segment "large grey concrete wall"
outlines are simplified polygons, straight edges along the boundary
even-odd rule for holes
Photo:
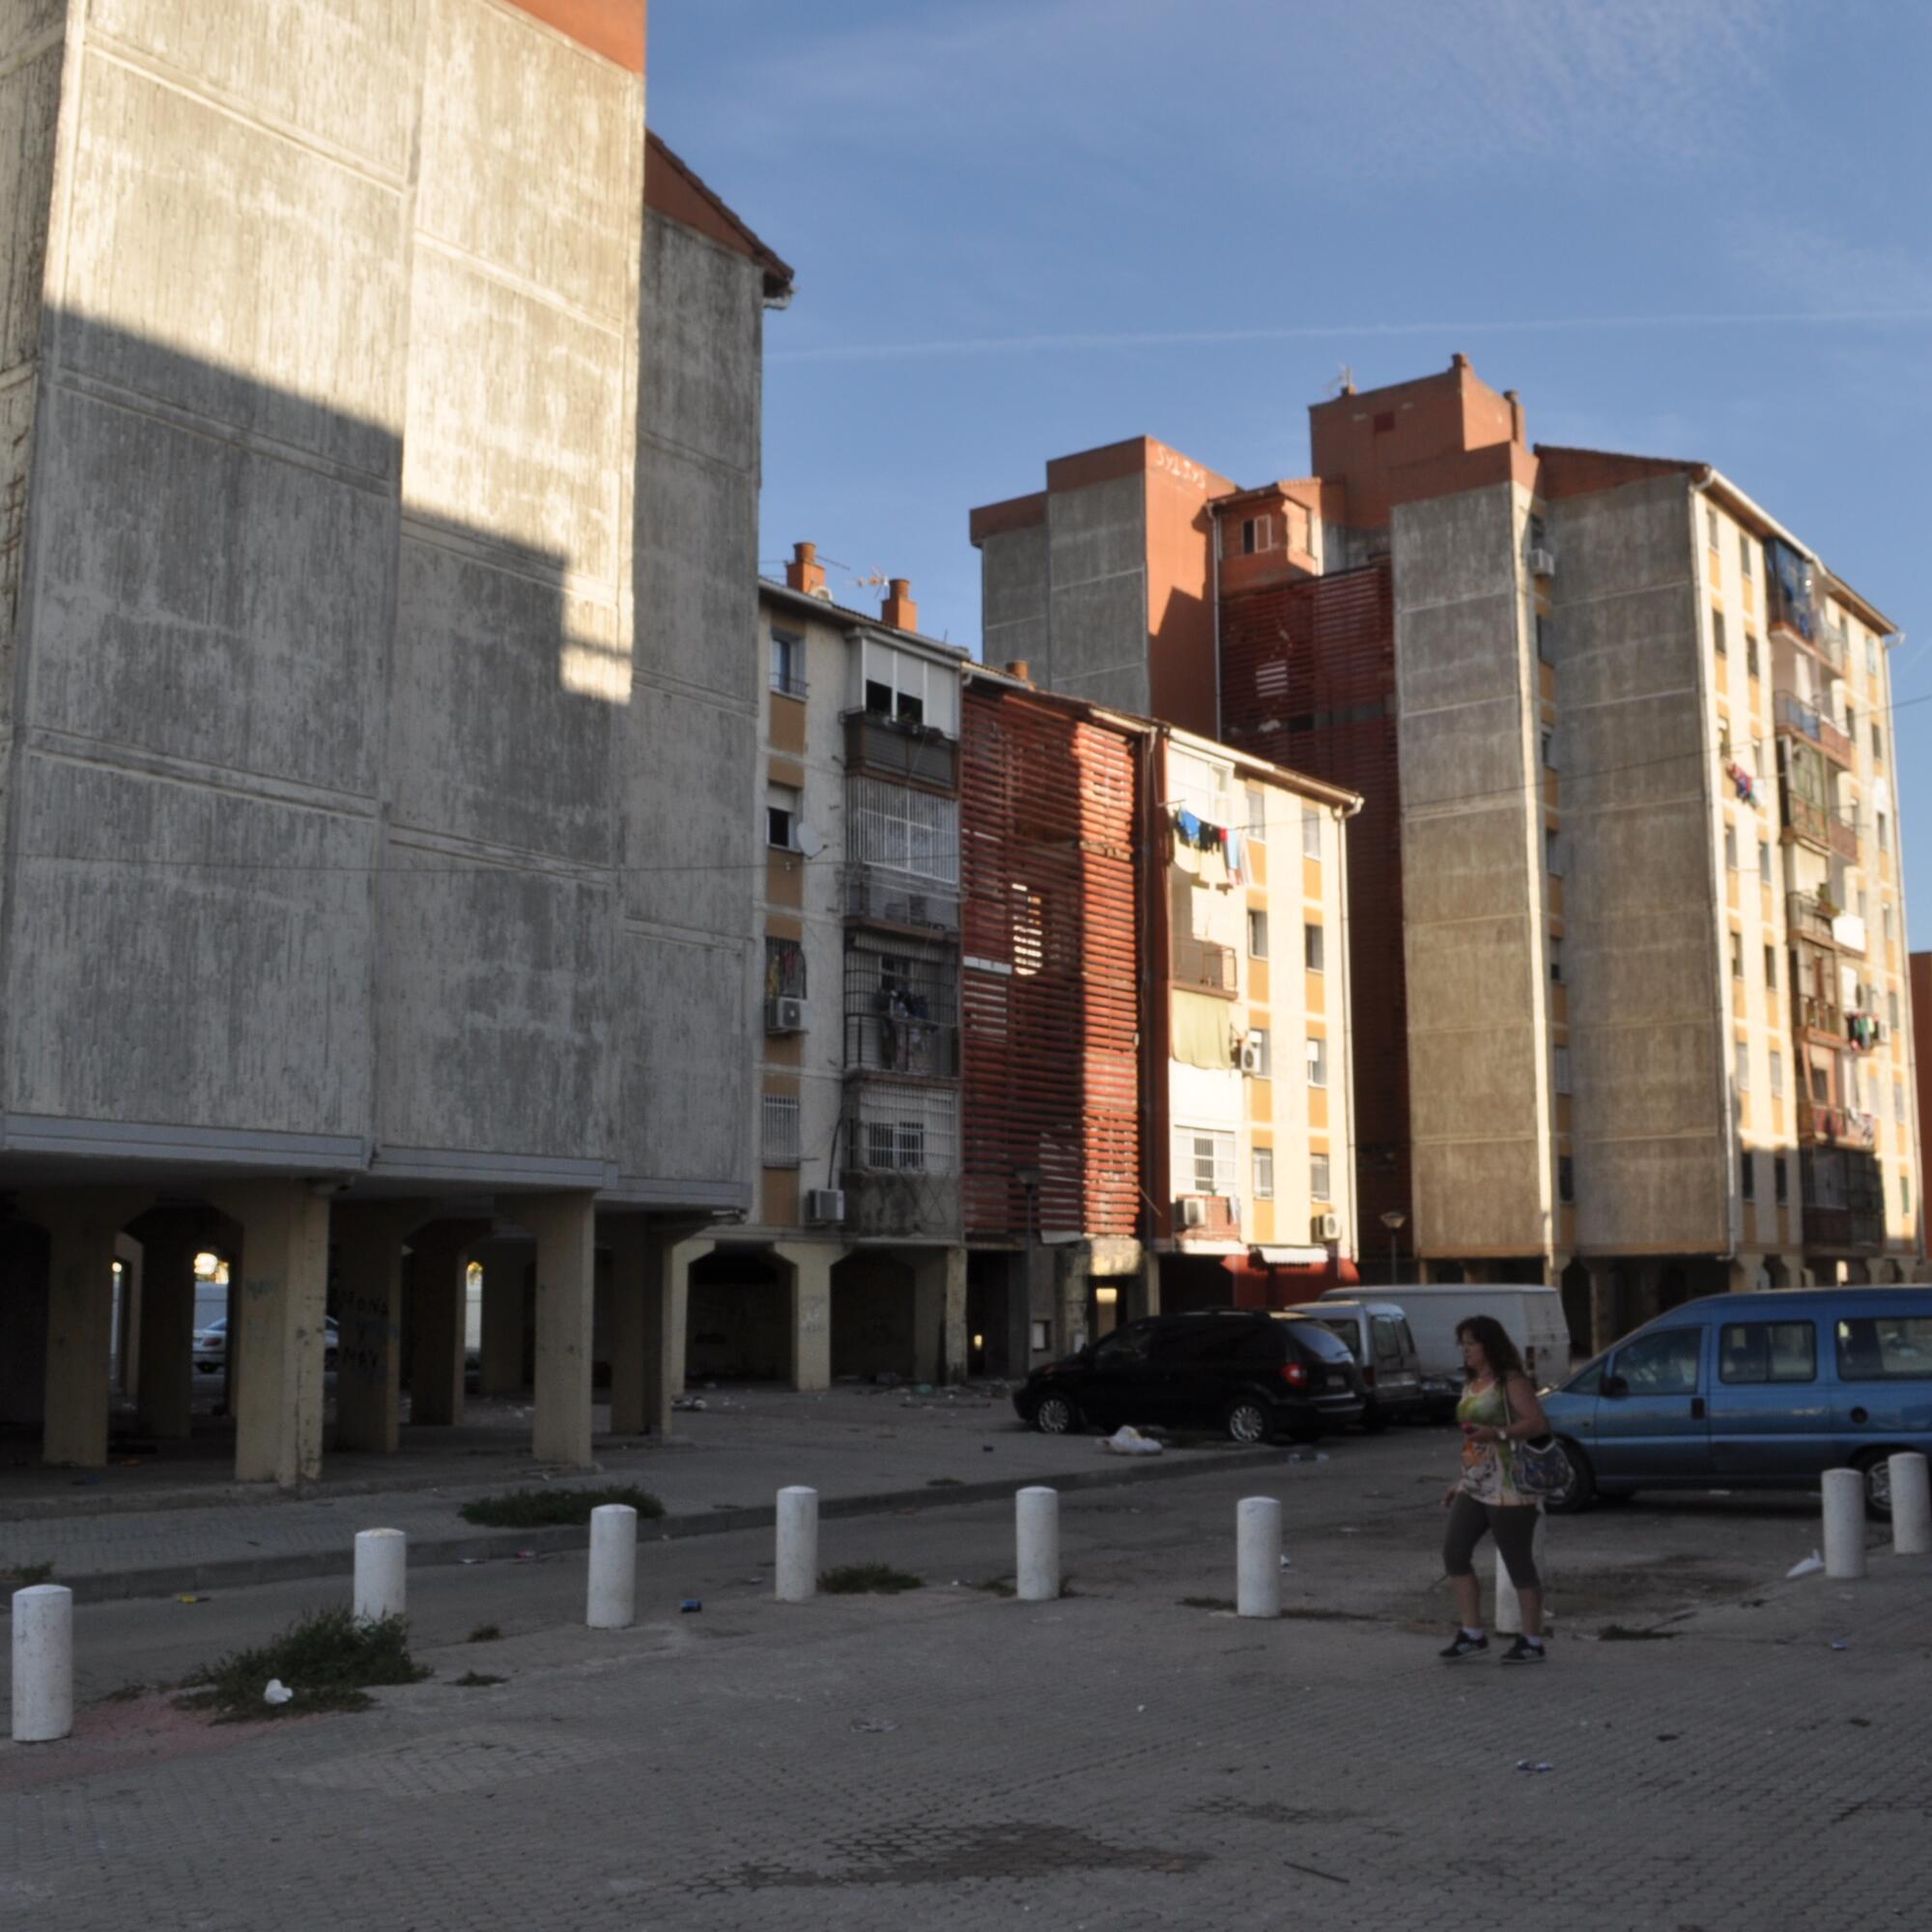
[[[987,536],[981,540],[982,623],[982,651],[984,662],[999,667],[1020,660],[1029,664],[1037,680],[1050,685],[1051,640],[1048,620],[1049,537],[1044,520],[1040,524]]]
[[[1569,983],[1575,1092],[1577,1250],[1583,1253],[1723,1253],[1729,1249],[1729,1030],[1718,909],[1715,721],[1699,664],[1699,615],[1691,552],[1692,516],[1683,478],[1664,478],[1550,503],[1548,534],[1558,558],[1549,628],[1559,707],[1564,819],[1572,846],[1564,973]]]
[[[1079,488],[1052,492],[1048,498],[1048,675],[1041,679],[1057,691],[1140,715],[1151,712],[1149,633],[1147,475],[1137,468],[1131,474]]]
[[[22,570],[8,900],[0,908],[0,1094],[8,1149],[135,1153],[497,1184],[587,1185],[649,1201],[658,1175],[683,1176],[682,1200],[726,1205],[744,1196],[743,1104],[716,1080],[690,1094],[674,1083],[687,986],[639,957],[632,881],[691,823],[650,671],[633,665],[644,107],[640,81],[497,0],[97,0],[70,25],[60,121]],[[685,683],[744,681],[753,654],[751,510],[730,521],[741,615],[695,636]],[[742,960],[750,914],[710,907],[704,931]],[[685,1166],[658,1162],[639,1121],[676,1118]],[[750,339],[754,488],[756,303],[730,349],[734,382]],[[7,327],[23,252],[8,201]],[[742,1026],[737,984],[717,1011]]]
[[[1534,673],[1520,550],[1526,502],[1513,486],[1502,485],[1398,507],[1392,523],[1415,1234],[1420,1253],[1457,1257],[1543,1255],[1551,1243],[1552,1151],[1546,1000],[1544,866]]]

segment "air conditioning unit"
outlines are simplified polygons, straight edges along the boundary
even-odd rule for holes
[[[809,1003],[803,998],[780,996],[766,1000],[765,1030],[770,1035],[793,1034],[806,1031],[809,1023]]]
[[[1179,1224],[1184,1228],[1198,1228],[1205,1225],[1207,1218],[1207,1204],[1202,1198],[1184,1198],[1178,1203]]]
[[[805,1203],[805,1219],[809,1225],[838,1225],[844,1222],[846,1210],[845,1192],[840,1189],[811,1189],[807,1192]]]
[[[1263,1049],[1260,1043],[1251,1040],[1242,1043],[1239,1052],[1239,1068],[1245,1074],[1259,1075],[1264,1071]]]
[[[1339,1239],[1341,1232],[1339,1216],[1334,1211],[1316,1213],[1312,1218],[1312,1240],[1323,1243]]]
[[[1553,553],[1546,548],[1534,547],[1527,552],[1527,566],[1530,577],[1538,579],[1553,579],[1556,563]]]

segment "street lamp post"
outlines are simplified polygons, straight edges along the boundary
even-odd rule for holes
[[[1399,1232],[1406,1224],[1407,1217],[1404,1210],[1392,1209],[1381,1213],[1379,1217],[1382,1226],[1388,1231],[1390,1241],[1390,1287],[1397,1285],[1398,1271],[1397,1238]]]

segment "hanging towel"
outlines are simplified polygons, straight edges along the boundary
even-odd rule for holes
[[[1202,821],[1191,811],[1182,810],[1178,812],[1175,823],[1179,836],[1186,843],[1199,847],[1201,840]]]

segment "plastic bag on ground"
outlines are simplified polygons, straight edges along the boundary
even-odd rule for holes
[[[1162,1444],[1130,1426],[1123,1426],[1100,1443],[1103,1452],[1120,1455],[1150,1456],[1163,1453]]]
[[[1821,1555],[1815,1548],[1811,1555],[1794,1565],[1785,1573],[1787,1580],[1796,1578],[1822,1572],[1825,1566]]]
[[[271,1678],[264,1690],[264,1701],[272,1707],[285,1705],[293,1700],[294,1691],[283,1684],[278,1678]]]

